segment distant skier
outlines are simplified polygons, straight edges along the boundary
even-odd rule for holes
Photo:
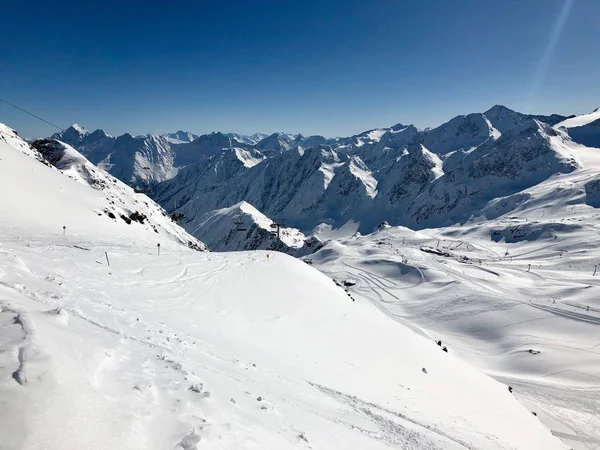
[[[437,345],[441,347],[442,346],[442,342],[440,339],[438,342],[437,340]]]
[[[447,347],[444,346],[442,350],[447,353],[448,353]]]
[[[513,388],[510,386],[508,386],[508,389],[511,394],[513,392]]]

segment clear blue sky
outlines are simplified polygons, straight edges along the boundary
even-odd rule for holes
[[[497,103],[525,112],[587,113],[600,104],[600,1],[594,0],[318,0],[131,1],[75,2],[20,0],[3,5],[0,32],[0,96],[63,127],[76,122],[90,129],[102,128],[111,134],[161,133],[181,129],[202,133],[216,130],[242,133],[283,131],[332,136],[353,134],[367,129],[401,122],[423,127],[437,125],[458,114],[485,110]],[[52,128],[0,103],[0,119],[26,136],[48,135]]]

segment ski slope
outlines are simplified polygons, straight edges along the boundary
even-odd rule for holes
[[[509,197],[490,202],[485,210],[490,220],[472,222],[462,226],[414,231],[407,228],[385,226],[376,233],[331,241],[310,258],[316,267],[338,281],[351,279],[357,283],[348,290],[357,301],[374,304],[392,319],[416,329],[432,340],[441,340],[450,353],[473,364],[498,380],[513,386],[515,395],[570,447],[578,449],[599,449],[600,445],[600,269],[600,242],[596,187],[600,178],[600,153],[595,149],[573,146],[581,168],[569,174],[557,175],[538,185]]]
[[[215,254],[192,251],[183,242],[163,236],[158,256],[155,232],[98,215],[93,211],[104,204],[104,194],[38,161],[30,148],[13,136],[0,141],[0,298],[0,431],[2,449],[285,449],[289,448],[340,449],[563,449],[567,448],[501,384],[451,354],[445,353],[433,342],[394,321],[368,301],[353,301],[327,277],[303,262],[280,253],[252,252]],[[66,235],[59,225],[68,222]]]

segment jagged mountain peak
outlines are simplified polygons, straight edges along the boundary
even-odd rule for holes
[[[92,140],[101,139],[105,138],[110,137],[103,129],[96,129],[94,132],[90,133],[87,137],[88,140]]]
[[[187,131],[179,130],[173,133],[167,133],[163,135],[166,139],[173,143],[188,143],[198,138],[199,136]]]
[[[488,110],[483,113],[487,117],[497,117],[502,115],[511,114],[521,114],[503,105],[497,104],[496,104]]]
[[[72,145],[79,145],[89,133],[85,128],[77,124],[73,124],[61,132],[55,133],[50,137],[60,140]]]
[[[74,123],[67,129],[71,129],[76,131],[80,133],[81,134],[87,134],[88,132],[84,127],[76,123]]]
[[[274,133],[269,136],[263,139],[256,144],[256,148],[262,152],[271,153],[279,153],[284,152],[290,150],[292,146],[288,139],[284,138],[286,137],[280,133]]]

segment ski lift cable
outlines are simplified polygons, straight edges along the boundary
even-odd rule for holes
[[[0,97],[0,102],[2,102],[10,106],[27,114],[58,129],[62,131],[66,131],[64,129],[40,117],[30,112],[11,103],[1,98]]]

